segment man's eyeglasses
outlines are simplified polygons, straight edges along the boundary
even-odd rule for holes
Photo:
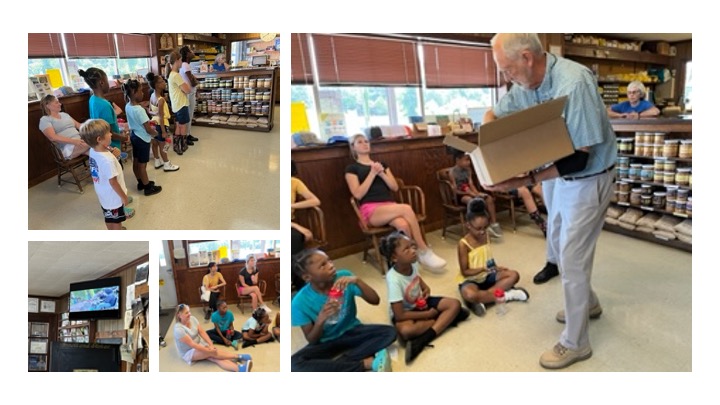
[[[641,93],[640,90],[628,90],[627,93],[628,95],[633,94],[639,94]]]

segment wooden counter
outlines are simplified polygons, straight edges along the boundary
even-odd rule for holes
[[[57,175],[57,168],[49,147],[49,141],[39,128],[40,119],[43,115],[39,101],[28,103],[28,184],[29,188]],[[88,106],[91,93],[82,93],[58,98],[63,106],[63,111],[67,113],[77,121],[82,123],[89,118],[89,110]],[[126,105],[122,91],[118,88],[112,88],[109,93],[107,99],[122,108]],[[149,100],[148,85],[143,85],[144,99]]]
[[[330,146],[297,148],[292,150],[292,158],[295,162],[298,170],[298,176],[320,200],[325,219],[328,245],[324,249],[332,259],[363,251],[365,239],[357,223],[356,216],[350,204],[351,195],[345,182],[344,173],[346,166],[352,163],[348,143]],[[444,137],[425,137],[408,139],[372,141],[371,157],[389,167],[395,176],[403,179],[406,184],[419,186],[425,194],[427,217],[425,225],[426,233],[442,227],[442,207],[436,175],[437,170],[454,165],[454,159],[442,142]],[[471,142],[477,142],[477,134],[463,135],[463,138]]]
[[[178,303],[183,303],[193,306],[202,306],[198,289],[202,284],[202,279],[208,272],[207,266],[196,267],[192,268],[173,266],[173,271]],[[268,303],[278,296],[275,287],[275,275],[280,273],[280,258],[262,258],[257,261],[257,267],[259,271],[259,278],[265,281],[267,285],[266,292],[262,299]],[[235,283],[238,278],[239,272],[245,265],[245,261],[223,264],[219,264],[218,269],[227,283],[223,299],[230,305],[238,302],[237,293],[235,289]]]
[[[628,119],[610,119],[610,122],[615,132],[632,132],[636,131],[645,132],[692,132],[692,121],[691,117],[686,118],[676,117],[671,118],[660,117],[656,118]]]

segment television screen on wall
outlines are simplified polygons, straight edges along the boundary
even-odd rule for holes
[[[115,277],[75,283],[70,285],[70,291],[69,304],[70,308],[69,315],[70,320],[107,319],[119,319],[121,316],[121,277]]]

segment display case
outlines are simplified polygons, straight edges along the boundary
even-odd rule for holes
[[[277,90],[277,68],[253,68],[233,70],[228,72],[200,73],[195,75],[198,80],[196,99],[196,108],[193,125],[201,125],[232,129],[262,131],[270,131],[273,126],[273,113]]]
[[[645,213],[657,213],[659,219],[670,217],[670,223],[692,218],[692,120],[677,118],[657,118],[634,120],[610,120],[618,140],[618,154],[615,189],[611,207],[636,208]],[[631,230],[626,227],[606,223],[604,229],[692,252],[692,244],[677,238],[670,238],[659,236],[653,233]]]

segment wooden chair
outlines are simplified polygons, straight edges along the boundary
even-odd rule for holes
[[[451,168],[444,168],[436,171],[436,177],[438,181],[439,189],[443,207],[443,227],[442,238],[444,239],[449,225],[458,222],[461,224],[462,228],[458,234],[463,237],[465,229],[465,214],[467,207],[464,205],[457,203],[457,200],[450,177],[450,172]]]
[[[305,227],[311,231],[313,235],[313,241],[305,241],[306,248],[320,248],[327,245],[326,231],[323,211],[318,207],[309,207],[311,208],[297,209],[295,211],[295,222]]]
[[[396,178],[399,187],[396,194],[400,203],[410,205],[415,213],[417,219],[424,239],[425,237],[425,233],[424,224],[427,218],[424,193],[420,187],[415,185],[406,185],[401,178]]]
[[[202,303],[203,307],[203,313],[209,312],[210,310],[209,305],[209,301],[205,301],[202,297],[203,293],[202,289],[204,288],[202,286],[198,287],[198,288],[200,299]],[[226,295],[225,294],[226,290],[225,287],[227,286],[222,286],[220,295],[217,299],[224,299]]]
[[[516,211],[520,208],[518,204],[521,204],[514,195],[509,192],[494,192],[490,194],[492,194],[495,200],[496,212],[500,212],[503,209],[507,209],[509,213],[512,224],[513,232],[515,232],[517,227],[516,218]]]
[[[248,295],[241,295],[239,292],[242,286],[240,282],[236,281],[235,285],[238,298],[239,302],[237,304],[238,310],[239,308],[244,315],[244,308],[245,304],[252,304],[252,298]],[[258,286],[260,290],[262,296],[264,296],[266,291],[266,283],[263,279],[258,281]]]
[[[91,177],[91,176],[88,166],[88,156],[84,155],[68,160],[65,159],[60,149],[53,142],[48,140],[51,151],[55,162],[57,166],[58,178],[58,187],[61,187],[63,182],[71,183],[77,186],[82,195],[84,192],[81,181],[83,181]],[[72,175],[73,180],[63,178],[63,175],[68,173]]]
[[[379,238],[393,231],[395,229],[390,226],[374,227],[368,224],[364,219],[361,213],[357,202],[355,198],[351,196],[350,201],[351,205],[358,219],[358,223],[367,240],[367,243],[363,252],[363,262],[367,262],[368,258],[372,259],[373,263],[381,272],[384,276],[387,270],[386,264],[379,250]],[[368,254],[369,247],[372,246],[373,251],[372,255]]]

